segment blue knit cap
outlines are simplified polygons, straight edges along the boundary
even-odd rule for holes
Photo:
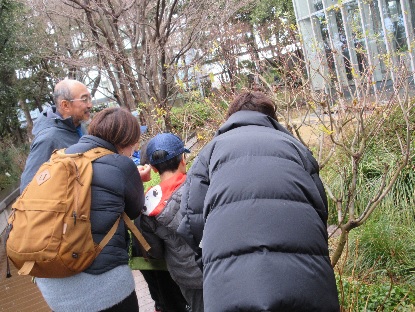
[[[158,134],[150,140],[147,146],[146,151],[147,157],[151,165],[155,165],[169,160],[181,154],[186,153],[191,153],[188,149],[184,147],[184,144],[181,139],[177,136],[171,133],[162,133]],[[161,150],[167,152],[167,156],[162,159],[153,160],[153,153]]]

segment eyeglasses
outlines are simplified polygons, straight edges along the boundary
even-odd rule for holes
[[[77,99],[67,100],[70,102],[77,101],[81,101],[85,103],[92,103],[92,97],[88,96],[90,97],[86,97]]]

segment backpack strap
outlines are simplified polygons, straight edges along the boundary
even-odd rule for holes
[[[35,264],[35,261],[25,261],[23,265],[18,272],[19,275],[29,275]]]
[[[147,253],[151,248],[151,247],[134,224],[130,219],[125,212],[123,212],[122,217],[126,225],[129,229],[134,235],[137,239],[141,246],[146,252]]]
[[[92,149],[85,152],[81,153],[66,154],[65,152],[66,148],[61,149],[57,150],[57,149],[53,151],[51,159],[53,159],[59,157],[78,157],[81,155],[83,155],[90,159],[91,163],[92,162],[97,159],[106,155],[113,154],[114,154],[114,152],[105,148],[99,147],[97,147]]]
[[[100,147],[96,147],[88,151],[83,153],[83,154],[91,160],[91,162],[103,156],[111,154],[113,154],[115,153],[105,148]]]
[[[101,252],[102,250],[112,237],[115,233],[115,232],[118,227],[121,217],[122,217],[127,227],[134,235],[137,239],[142,248],[146,251],[146,253],[151,249],[150,245],[148,243],[142,235],[134,224],[130,219],[124,211],[122,214],[116,221],[110,230],[96,247],[97,251],[97,254]]]
[[[102,240],[96,247],[97,254],[99,254],[115,233],[115,232],[118,227],[120,221],[121,215],[116,221],[109,231]]]

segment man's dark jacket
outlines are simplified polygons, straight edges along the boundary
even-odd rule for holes
[[[92,163],[93,171],[93,176],[91,186],[91,226],[94,242],[99,243],[109,231],[117,219],[124,210],[132,220],[138,217],[144,205],[144,191],[142,182],[136,166],[132,160],[125,156],[119,155],[115,147],[111,144],[97,137],[90,135],[84,135],[78,143],[66,149],[66,153],[78,153],[85,152],[96,147],[102,147],[114,152],[114,154],[104,156],[96,160]],[[101,274],[114,268],[121,265],[127,265],[129,260],[128,249],[129,236],[124,222],[121,218],[120,223],[114,235],[88,269],[83,272],[94,274]]]
[[[31,145],[29,155],[26,161],[26,165],[21,178],[20,192],[22,193],[24,189],[34,176],[39,168],[44,162],[48,161],[54,149],[58,149],[65,148],[78,142],[80,137],[73,122],[71,117],[64,119],[56,113],[56,107],[53,106],[46,109],[40,114],[39,118],[35,121],[33,131],[34,139]]]
[[[201,254],[203,262],[205,311],[339,311],[338,297],[333,270],[330,263],[327,240],[327,201],[324,188],[318,174],[318,164],[309,151],[275,120],[261,113],[250,111],[239,111],[231,116],[218,131],[215,137],[200,153],[188,174],[182,198],[181,211],[184,216],[178,230],[194,250]]]

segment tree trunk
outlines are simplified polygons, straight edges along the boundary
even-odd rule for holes
[[[24,113],[26,120],[26,130],[27,138],[28,142],[31,142],[33,138],[32,130],[33,128],[33,121],[32,121],[29,109],[25,103],[25,101],[20,99],[19,104],[20,107]]]
[[[160,92],[160,105],[163,110],[164,110],[164,114],[163,116],[165,123],[166,131],[171,131],[172,127],[171,128],[170,110],[168,106],[168,91],[167,74],[166,57],[166,53],[164,45],[161,48],[161,55],[160,59],[161,71]]]

